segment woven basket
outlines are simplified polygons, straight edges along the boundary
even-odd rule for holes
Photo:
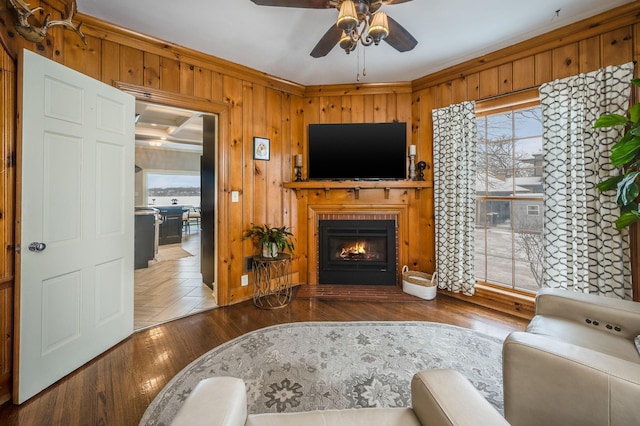
[[[404,265],[402,270],[403,280],[409,283],[424,286],[436,286],[435,278],[435,274],[429,274],[424,272],[416,271],[412,271],[408,270],[408,266]]]
[[[436,273],[430,274],[418,271],[410,271],[407,265],[402,267],[403,285],[403,292],[428,300],[435,298],[437,291]]]

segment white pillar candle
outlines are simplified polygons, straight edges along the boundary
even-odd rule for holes
[[[409,148],[409,155],[416,155],[416,145],[410,145]]]
[[[295,165],[302,168],[303,162],[302,154],[296,154],[295,159]]]

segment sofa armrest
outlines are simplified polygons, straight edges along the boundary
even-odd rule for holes
[[[635,424],[640,415],[640,363],[624,360],[613,356],[532,333],[514,332],[509,335],[503,344],[503,384],[505,404],[505,417],[509,422],[520,426],[548,424],[613,425]]]
[[[423,426],[449,426],[453,425],[462,426],[492,426],[509,425],[500,414],[461,373],[455,370],[439,369],[421,371],[414,375],[411,385],[412,404],[414,412]]]
[[[244,426],[247,419],[247,404],[245,384],[242,379],[230,377],[212,377],[203,380],[198,383],[184,403],[171,423],[172,426]]]
[[[600,329],[611,331],[626,338],[632,339],[640,333],[640,303],[631,301],[589,294],[579,293],[567,290],[544,288],[537,293],[535,305],[536,315],[559,317],[574,321],[583,324],[588,320],[598,322]],[[621,329],[619,330],[607,330],[607,324]]]

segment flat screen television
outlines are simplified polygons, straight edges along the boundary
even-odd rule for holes
[[[308,169],[307,173],[310,180],[398,180],[405,179],[407,171],[406,123],[401,122],[385,123],[314,124],[309,124],[308,153]]]

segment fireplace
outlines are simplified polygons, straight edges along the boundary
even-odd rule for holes
[[[318,224],[319,240],[319,284],[372,285],[397,285],[396,226],[396,220],[319,220]]]

